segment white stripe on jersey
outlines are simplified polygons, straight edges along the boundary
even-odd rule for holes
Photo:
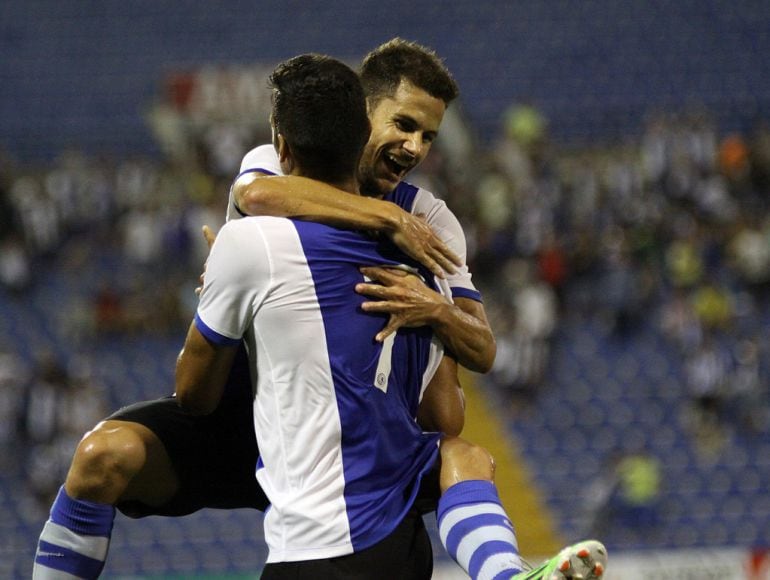
[[[400,519],[399,510],[408,509],[416,482],[435,457],[435,438],[422,435],[415,421],[417,389],[426,385],[444,353],[439,341],[421,338],[414,348],[404,348],[410,338],[400,338],[398,370],[401,378],[382,400],[356,387],[362,376],[356,365],[368,365],[380,352],[372,338],[385,321],[359,311],[352,276],[360,276],[358,265],[386,259],[376,251],[377,243],[352,232],[343,232],[316,224],[264,217],[232,221],[223,227],[213,246],[197,316],[213,331],[227,337],[243,336],[249,346],[252,375],[256,380],[254,421],[263,467],[257,470],[257,478],[273,504],[264,519],[270,562],[325,558],[347,554],[383,538]],[[363,426],[364,440],[348,434]],[[427,353],[415,365],[410,353]],[[311,271],[311,257],[325,271]],[[333,310],[337,317],[333,323],[323,319]],[[362,331],[358,316],[369,321]],[[356,319],[348,334],[346,320]],[[339,358],[340,349],[355,353]],[[371,382],[366,387],[381,395]],[[316,287],[316,278],[326,281]],[[409,336],[419,336],[417,328]],[[411,399],[409,406],[399,401]]]

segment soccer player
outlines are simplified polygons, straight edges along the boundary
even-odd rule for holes
[[[391,341],[375,342],[374,335],[383,327],[384,317],[363,312],[354,285],[363,279],[361,264],[384,264],[418,273],[431,285],[433,276],[391,246],[365,234],[310,222],[271,217],[253,217],[227,222],[212,245],[199,306],[177,364],[176,394],[181,407],[203,415],[215,410],[242,339],[247,345],[254,384],[254,423],[261,456],[256,478],[272,503],[263,520],[270,554],[262,578],[310,577],[331,579],[347,577],[428,578],[432,560],[419,513],[408,516],[423,477],[437,460],[439,434],[422,430],[415,421],[419,397],[440,360],[442,348],[427,327],[399,331]],[[280,65],[270,78],[274,89],[273,121],[283,170],[334,184],[349,195],[358,194],[357,163],[369,133],[364,94],[356,73],[334,58],[303,54]],[[403,545],[395,559],[393,547]]]

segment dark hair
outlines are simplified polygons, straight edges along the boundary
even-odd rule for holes
[[[369,138],[370,128],[362,86],[356,73],[345,64],[328,56],[316,54],[305,54],[290,59],[278,65],[269,78],[269,83],[273,90],[273,120],[276,130],[286,141],[296,162],[306,176],[325,181],[335,181],[355,173],[364,146]]]
[[[398,38],[394,38],[376,48],[366,55],[362,62],[360,69],[361,80],[371,107],[384,98],[393,96],[402,80],[405,80],[434,97],[443,100],[446,106],[459,95],[459,89],[450,72],[433,50],[418,44]]]

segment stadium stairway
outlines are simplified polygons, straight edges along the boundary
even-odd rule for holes
[[[532,558],[548,555],[560,549],[563,543],[556,530],[553,517],[534,480],[531,472],[515,441],[507,434],[504,420],[493,409],[488,398],[480,391],[484,385],[478,381],[473,373],[462,369],[461,380],[466,399],[466,422],[461,436],[488,449],[495,459],[496,467],[496,481],[502,502],[515,528],[520,550],[525,557]]]

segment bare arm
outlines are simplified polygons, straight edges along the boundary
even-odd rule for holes
[[[218,346],[207,341],[192,322],[184,346],[177,359],[175,378],[175,391],[178,404],[185,410],[194,415],[207,415],[215,410],[221,398],[238,346]]]
[[[455,273],[455,267],[462,264],[460,258],[438,237],[424,220],[405,211],[395,204],[386,201],[349,194],[327,184],[299,176],[267,176],[254,172],[240,176],[233,186],[233,195],[238,208],[247,215],[268,215],[282,217],[292,217],[329,224],[338,227],[383,232],[405,253],[426,266],[437,276],[444,277],[444,272]]]
[[[464,412],[465,404],[464,395],[457,374],[457,363],[450,357],[444,356],[434,376],[426,389],[418,410],[418,422],[425,431],[441,431],[447,435],[458,436],[464,427]]]
[[[414,276],[405,276],[402,270],[376,267],[361,268],[362,273],[377,283],[361,283],[356,286],[356,291],[376,300],[363,303],[362,307],[365,311],[390,313],[391,317],[387,325],[377,336],[376,340],[382,340],[401,326],[411,327],[430,326],[447,349],[457,357],[458,362],[470,370],[485,373],[491,369],[496,353],[496,344],[482,304],[472,299],[457,298],[454,304],[437,292],[429,288]]]

